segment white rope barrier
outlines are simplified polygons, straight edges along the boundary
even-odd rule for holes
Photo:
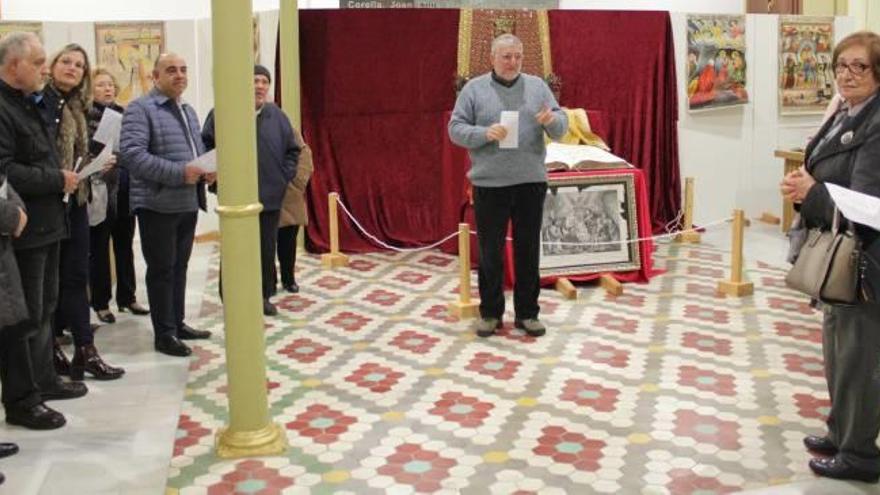
[[[660,235],[615,241],[608,241],[584,243],[577,243],[556,241],[540,243],[543,245],[593,247],[636,243],[646,241],[657,241],[674,237],[684,232],[697,231],[703,231],[733,221],[733,216],[708,223],[695,228],[679,230]],[[458,235],[457,231],[430,245],[416,248],[402,248],[390,245],[381,240],[364,228],[347,208],[340,198],[337,198],[337,202],[348,217],[360,232],[370,240],[376,244],[387,249],[398,252],[416,252],[434,249]],[[476,231],[471,230],[470,235],[477,235]],[[513,241],[511,237],[506,237],[506,241]],[[669,225],[674,223],[670,222],[666,228],[667,232]]]

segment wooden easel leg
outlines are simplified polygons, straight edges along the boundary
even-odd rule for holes
[[[608,294],[614,296],[620,296],[623,292],[623,287],[621,283],[609,274],[604,274],[599,277],[600,282],[600,286],[605,289]]]
[[[578,294],[577,290],[570,280],[564,277],[561,277],[556,280],[555,288],[565,299],[572,300],[577,299]]]

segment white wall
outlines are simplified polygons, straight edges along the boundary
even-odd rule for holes
[[[624,2],[617,0],[560,0],[559,9],[604,10],[655,10],[675,12],[734,14],[743,14],[745,10],[745,0],[631,0]]]
[[[782,205],[778,190],[783,168],[782,160],[773,156],[775,150],[803,146],[806,138],[818,125],[822,115],[779,116],[777,102],[777,75],[778,15],[746,15],[747,83],[750,101],[747,105],[689,113],[685,91],[686,13],[676,13],[671,15],[674,34],[679,94],[679,148],[682,177],[695,177],[695,223],[705,223],[727,217],[734,208],[744,209],[747,216],[756,217],[767,211],[781,217]],[[855,18],[838,16],[835,23],[835,38],[839,39],[855,30]]]
[[[72,22],[77,21],[170,20],[191,20],[211,17],[211,0],[154,0],[144,1],[122,0],[2,0],[2,20],[31,20]],[[300,9],[317,8],[338,8],[338,0],[298,0]],[[252,0],[253,11],[279,10],[279,0]]]

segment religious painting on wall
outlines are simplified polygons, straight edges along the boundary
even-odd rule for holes
[[[748,94],[746,85],[745,15],[699,15],[689,14],[687,18],[687,94],[689,110],[700,110],[744,104],[748,102]]]
[[[260,30],[259,15],[255,13],[252,20],[253,40],[253,49],[254,63],[259,65],[260,61]]]
[[[4,21],[0,23],[0,39],[13,32],[30,32],[35,34],[42,40],[42,22],[28,22]]]
[[[637,213],[633,174],[610,174],[594,176],[549,177],[541,234],[540,273],[542,277],[574,275],[601,272],[637,270],[641,268],[641,249],[638,241]]]
[[[97,65],[104,67],[114,75],[120,87],[118,101],[122,106],[150,91],[153,85],[152,72],[155,59],[164,50],[164,22],[128,22],[124,23],[95,23]]]
[[[779,83],[779,110],[781,114],[823,113],[834,93],[834,71],[832,65],[833,39],[833,17],[794,17],[784,16],[780,18],[779,33],[779,58],[778,63]]]

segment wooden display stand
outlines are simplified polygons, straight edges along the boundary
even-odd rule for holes
[[[330,227],[330,236],[331,252],[321,255],[321,262],[323,267],[331,269],[341,267],[348,266],[349,262],[348,256],[339,252],[338,214],[337,207],[337,202],[339,197],[338,193],[334,192],[328,195],[328,203]]]
[[[744,214],[742,210],[735,210],[732,231],[733,236],[732,243],[731,280],[719,281],[717,287],[718,291],[726,295],[737,297],[747,296],[753,294],[754,290],[753,282],[743,282],[742,277],[743,255],[742,251],[743,247]]]
[[[577,289],[569,279],[564,277],[561,277],[557,279],[555,286],[555,290],[561,294],[565,299],[571,300],[575,300],[578,296]]]
[[[784,159],[784,170],[783,177],[796,170],[802,166],[804,162],[804,152],[791,150],[776,150],[773,156]],[[783,232],[788,232],[793,221],[794,213],[794,208],[792,202],[783,198],[783,211],[782,215],[781,228]]]
[[[701,235],[693,229],[694,185],[694,178],[685,178],[685,199],[683,225],[683,231],[674,237],[674,242],[679,243],[692,243],[696,244],[701,242]]]
[[[460,222],[458,239],[459,241],[459,266],[460,272],[459,295],[459,299],[448,304],[448,308],[450,313],[461,319],[468,318],[473,318],[479,315],[479,300],[472,300],[470,293],[471,287],[470,268],[471,264],[470,259],[470,231],[469,224]]]

